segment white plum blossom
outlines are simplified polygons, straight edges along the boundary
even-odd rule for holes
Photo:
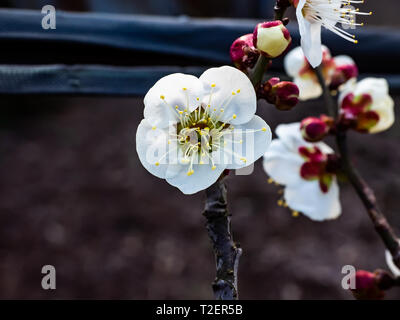
[[[285,186],[283,197],[287,206],[296,212],[301,212],[313,220],[319,221],[337,218],[341,213],[341,205],[339,199],[339,188],[335,174],[330,171],[328,163],[329,155],[333,153],[332,149],[324,143],[310,143],[305,141],[302,137],[300,130],[300,123],[280,124],[275,131],[279,139],[274,139],[264,156],[264,168],[268,175],[277,183]]]
[[[178,73],[169,75],[161,79],[149,90],[144,99],[144,118],[139,125],[136,136],[137,153],[142,164],[149,172],[181,190],[184,194],[193,194],[208,187],[216,181],[225,169],[238,169],[250,165],[263,155],[271,142],[271,131],[265,121],[255,115],[256,107],[256,94],[252,84],[244,73],[227,65],[219,68],[210,68],[199,77]]]
[[[355,36],[344,29],[339,27],[339,24],[353,27],[363,25],[363,23],[356,23],[355,19],[356,15],[371,15],[371,12],[367,13],[360,12],[359,9],[353,7],[352,4],[357,4],[364,3],[364,0],[292,0],[296,8],[296,12],[301,38],[301,46],[309,62],[315,68],[322,62],[321,35],[321,28],[322,26],[345,39],[352,42],[357,43]]]
[[[284,67],[287,74],[293,78],[293,82],[298,86],[300,95],[298,96],[302,100],[306,100],[316,98],[322,94],[322,90],[315,72],[307,60],[306,56],[305,56],[301,47],[296,47],[287,54],[284,59]],[[323,57],[321,67],[321,71],[328,86],[335,71],[335,64],[330,52],[326,46],[322,46]]]
[[[394,107],[394,102],[389,93],[389,88],[387,80],[380,78],[367,78],[358,82],[354,81],[348,81],[342,88],[339,98],[340,112],[342,117],[343,117],[347,120],[356,122],[356,130],[369,132],[370,133],[377,133],[386,130],[392,126],[395,120]]]

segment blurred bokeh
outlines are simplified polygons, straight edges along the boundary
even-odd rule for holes
[[[149,174],[140,164],[135,149],[135,131],[142,117],[142,98],[73,97],[69,96],[2,96],[0,103],[0,298],[45,298],[212,299],[210,285],[215,273],[214,262],[202,215],[204,195],[185,196],[164,181]],[[351,294],[341,288],[342,266],[350,264],[363,269],[385,268],[384,249],[363,207],[350,186],[342,185],[341,192],[343,215],[335,221],[318,223],[303,217],[293,218],[289,210],[277,206],[279,188],[267,183],[267,177],[257,161],[255,171],[251,176],[232,176],[228,178],[229,208],[233,216],[234,236],[244,250],[240,265],[239,277],[240,295],[242,299],[352,299]],[[199,16],[257,18],[271,16],[273,1],[132,1],[66,1],[49,1],[7,0],[3,6],[36,9],[45,4],[54,4],[62,10]],[[398,233],[400,229],[399,201],[400,197],[400,126],[398,121],[390,131],[376,135],[351,134],[351,151],[360,170],[376,192],[379,203]],[[292,112],[280,112],[264,102],[259,103],[258,113],[274,128],[280,123],[299,121],[304,116],[324,112],[322,99],[301,104]],[[369,0],[363,6],[376,12],[371,24],[391,26],[400,25],[393,7],[399,7],[397,0],[385,0],[385,8],[381,2]],[[45,292],[41,287],[41,267],[47,264],[55,265],[57,272],[57,290]],[[392,289],[387,298],[400,298],[400,290]],[[396,96],[396,106],[400,104],[400,96]]]

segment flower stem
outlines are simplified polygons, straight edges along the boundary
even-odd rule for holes
[[[243,250],[237,246],[233,240],[231,229],[231,216],[228,212],[227,207],[227,192],[223,177],[206,190],[206,198],[205,209],[203,213],[206,219],[206,227],[210,239],[212,243],[215,257],[216,269],[216,277],[212,285],[213,292],[216,300],[238,300],[238,288],[237,279],[239,260]]]
[[[270,60],[265,57],[266,56],[260,55],[255,66],[251,77],[251,81],[254,87],[257,89],[257,88],[261,83],[269,61]]]
[[[321,66],[318,66],[318,67],[314,69],[319,82],[321,86],[323,91],[323,95],[325,100],[328,112],[328,115],[334,118],[337,117],[337,110],[335,102],[332,97],[330,93],[329,89],[326,85],[322,71],[322,70]]]
[[[358,172],[352,163],[349,156],[347,141],[347,135],[345,129],[339,129],[335,132],[336,140],[340,155],[341,167],[361,200],[377,232],[384,244],[391,254],[395,265],[400,268],[400,245],[399,240],[387,220],[384,214],[380,210],[377,205],[375,194]],[[317,76],[320,84],[323,89],[324,96],[328,111],[331,116],[338,117],[338,110],[337,105],[327,87],[323,75],[319,66],[315,70]]]

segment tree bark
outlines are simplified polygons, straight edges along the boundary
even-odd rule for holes
[[[215,299],[220,300],[238,300],[238,289],[237,278],[239,262],[242,250],[233,240],[231,228],[231,216],[228,212],[227,207],[227,192],[223,177],[206,190],[206,198],[205,209],[203,213],[206,219],[206,228],[213,247],[215,257],[216,269],[216,277],[212,285]]]

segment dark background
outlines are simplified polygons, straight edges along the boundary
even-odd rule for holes
[[[135,131],[142,117],[142,97],[132,98],[50,96],[1,96],[0,102],[0,298],[22,298],[205,299],[212,298],[210,284],[214,276],[214,262],[202,215],[204,195],[185,196],[164,181],[152,176],[141,166],[135,151]],[[232,214],[235,240],[240,242],[244,252],[241,259],[239,276],[240,296],[244,299],[352,299],[351,294],[341,288],[341,267],[348,264],[364,269],[386,268],[383,247],[372,226],[363,207],[350,186],[342,185],[341,192],[343,215],[335,221],[318,223],[303,217],[293,218],[289,210],[277,207],[278,188],[268,183],[259,160],[251,176],[230,176],[228,180],[230,210]],[[273,1],[93,1],[7,1],[4,6],[37,9],[46,4],[55,4],[56,8],[65,10],[200,16],[256,18],[269,17]],[[391,130],[377,135],[351,134],[351,149],[357,164],[367,180],[375,190],[381,207],[399,234],[400,218],[398,211],[400,192],[400,126],[397,122]],[[274,129],[278,124],[302,120],[304,116],[324,112],[322,100],[299,104],[292,112],[279,112],[266,103],[260,102],[258,112]],[[394,8],[400,8],[397,0],[381,2],[369,0],[362,8],[376,12],[368,21],[373,25],[388,26],[400,25]],[[46,264],[55,265],[57,272],[57,290],[45,292],[41,287],[41,267]],[[400,290],[394,289],[388,294],[388,298],[400,298]],[[398,106],[400,97],[395,97]]]

